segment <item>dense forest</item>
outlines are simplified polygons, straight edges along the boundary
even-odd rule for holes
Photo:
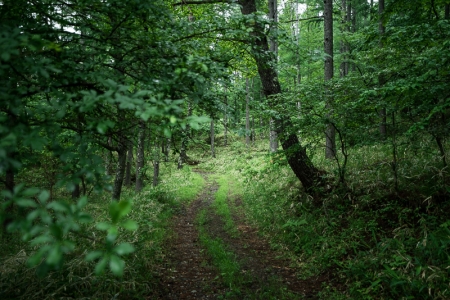
[[[450,178],[448,165],[450,124],[450,0],[39,0],[0,0],[0,299],[450,299]],[[206,269],[195,284],[175,275],[177,265],[188,264],[184,272],[193,271],[195,263]],[[280,271],[266,271],[279,264]],[[174,245],[185,245],[183,252]]]

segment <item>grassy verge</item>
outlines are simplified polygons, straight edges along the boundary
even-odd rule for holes
[[[162,169],[161,184],[155,188],[147,185],[141,193],[136,194],[133,189],[124,189],[121,199],[131,201],[133,205],[132,210],[127,217],[137,222],[139,226],[137,230],[131,231],[121,230],[116,245],[125,242],[130,243],[136,249],[133,253],[124,257],[125,261],[124,277],[114,277],[107,268],[105,273],[99,276],[94,275],[95,262],[87,262],[85,258],[87,251],[77,250],[67,255],[65,263],[59,270],[51,272],[44,277],[36,277],[36,268],[28,268],[26,261],[37,250],[25,243],[12,245],[8,244],[8,237],[3,237],[0,246],[0,264],[0,299],[71,299],[75,298],[106,299],[118,298],[123,299],[142,299],[151,296],[157,286],[157,268],[163,258],[163,245],[169,234],[168,230],[170,219],[174,213],[182,203],[194,199],[196,194],[204,187],[204,179],[199,175],[191,172],[189,168],[179,171],[169,165]],[[91,249],[105,251],[104,244],[105,233],[97,228],[93,222],[83,226],[79,234],[70,234],[66,238],[76,243],[78,249]],[[110,194],[92,194],[85,209],[90,214],[96,222],[109,221],[108,207],[110,203]]]
[[[335,282],[325,282],[320,297],[324,299],[341,299],[350,297],[356,299],[408,299],[412,296],[423,299],[448,299],[450,295],[448,284],[450,273],[447,253],[450,242],[450,223],[447,218],[450,206],[445,195],[445,173],[439,167],[440,161],[425,151],[414,156],[400,155],[397,167],[397,190],[393,172],[389,145],[363,146],[353,150],[347,169],[347,188],[334,192],[323,198],[320,206],[314,206],[308,196],[302,193],[301,188],[282,156],[254,156],[241,173],[252,174],[241,181],[245,186],[244,202],[248,217],[272,238],[273,245],[279,249],[288,249],[292,259],[301,268],[304,279],[323,274],[330,274]],[[321,168],[328,170],[329,178],[334,179],[331,163],[315,156],[315,164]],[[409,146],[405,145],[405,154],[409,151]]]
[[[349,158],[345,174],[346,187],[337,186],[339,173],[336,161],[324,160],[322,151],[309,151],[315,165],[328,173],[326,177],[335,190],[324,198],[319,206],[313,205],[310,197],[303,193],[301,185],[290,169],[282,153],[271,154],[267,152],[267,140],[247,148],[243,143],[235,142],[220,150],[223,155],[205,165],[234,180],[242,188],[243,202],[248,219],[260,228],[272,242],[273,247],[287,254],[299,268],[304,279],[329,276],[333,281],[328,280],[323,283],[323,289],[317,296],[323,299],[408,299],[414,297],[422,299],[450,299],[448,284],[450,277],[448,253],[450,242],[450,223],[448,216],[450,212],[448,167],[444,167],[432,141],[417,136],[413,144],[406,138],[397,140],[397,160],[394,164],[391,144],[385,143],[352,147],[349,151]],[[341,166],[344,158],[339,154]]]

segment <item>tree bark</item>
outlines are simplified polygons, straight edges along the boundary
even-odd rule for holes
[[[133,160],[133,144],[131,140],[127,148],[127,160],[126,165],[125,180],[125,186],[130,187],[131,185],[131,167]]]
[[[111,175],[113,174],[112,165],[112,151],[108,149],[107,150],[106,165],[105,169],[106,173],[106,175]],[[112,138],[110,137],[108,137],[108,144],[111,148],[113,146],[112,143]]]
[[[181,145],[180,154],[178,161],[178,169],[182,169],[187,160],[187,152],[186,154],[188,140],[190,136],[190,126],[188,123],[183,133],[182,141]],[[192,115],[192,106],[190,101],[188,101],[188,111],[187,115],[190,116]]]
[[[250,79],[246,78],[246,117],[245,130],[246,146],[249,147],[250,141],[250,133],[249,135],[250,129],[250,124],[249,105],[249,97],[250,99],[249,92],[249,80]]]
[[[224,118],[224,147],[226,147],[228,143],[228,123],[227,110],[228,104],[227,102],[227,98],[226,94],[224,99],[225,103]],[[226,92],[226,87],[225,89],[225,94]]]
[[[210,130],[211,150],[211,155],[214,159],[216,157],[215,150],[215,132],[214,123],[214,119],[211,119],[210,126]]]
[[[137,143],[136,165],[136,183],[135,188],[136,192],[140,192],[142,190],[143,186],[143,176],[144,158],[145,136],[145,130],[146,126],[144,121],[142,119],[139,123],[138,144]]]
[[[268,0],[269,13],[268,18],[272,22],[271,29],[273,33],[273,37],[269,40],[270,44],[269,50],[273,53],[274,57],[274,63],[278,62],[277,61],[278,49],[277,37],[276,39],[277,33],[277,24],[278,20],[277,7],[277,0]],[[278,143],[278,138],[277,133],[275,129],[274,120],[271,118],[269,121],[269,144],[270,152],[276,152],[279,146]]]
[[[383,107],[379,110],[379,114],[380,120],[379,130],[382,140],[385,140],[387,136],[387,119],[386,115],[387,115],[385,106]],[[383,17],[385,2],[384,0],[379,0],[378,4],[379,6],[379,24],[380,46],[381,50],[384,46],[383,41],[382,39],[385,32],[385,27],[383,23]],[[385,84],[385,80],[383,75],[381,73],[378,78],[379,84],[380,88],[381,87]]]
[[[120,201],[121,192],[124,179],[126,160],[127,148],[126,146],[127,142],[126,142],[124,137],[121,137],[117,147],[118,159],[115,178],[114,183],[112,196],[112,200],[115,201]]]
[[[153,181],[152,183],[153,187],[156,187],[158,185],[159,181],[159,170],[160,164],[159,160],[156,160],[154,163]]]
[[[344,38],[341,41],[340,50],[342,57],[342,61],[340,67],[340,73],[341,77],[344,77],[348,75],[348,46]],[[349,30],[347,23],[348,18],[347,15],[347,1],[345,0],[341,0],[342,12],[342,33],[346,34]]]
[[[333,76],[334,69],[333,58],[333,5],[332,0],[324,0],[324,48],[325,56],[324,71],[325,89],[326,99],[327,119],[330,119],[332,116],[332,112],[333,100],[331,88],[329,87],[328,82],[332,80]],[[333,125],[329,121],[325,134],[326,145],[325,152],[325,157],[329,159],[335,157],[336,150],[335,135],[335,129]]]
[[[321,181],[318,170],[313,165],[305,150],[301,145],[296,134],[292,133],[292,124],[290,118],[282,116],[274,119],[275,129],[281,142],[282,147],[286,154],[288,163],[296,176],[302,183],[306,191],[311,194],[315,193],[314,189]],[[264,26],[255,18],[253,24],[248,26],[253,26],[251,43],[252,44],[253,56],[256,62],[258,71],[262,84],[264,95],[268,98],[270,106],[275,107],[275,96],[281,93],[281,87],[274,67],[275,59],[273,53],[269,51],[267,37],[264,32]],[[255,0],[240,0],[242,14],[247,16],[256,14],[256,7]]]
[[[77,183],[76,182],[74,190],[72,192],[72,199],[78,199],[81,195],[81,190],[80,185],[81,184]]]
[[[5,181],[6,189],[12,192],[14,191],[15,183],[15,178],[14,169],[13,171],[11,164],[8,169],[6,171],[6,176]],[[14,155],[11,155],[11,157],[14,157]]]
[[[158,141],[155,141],[155,151],[154,162],[153,167],[154,165],[153,175],[153,179],[152,183],[153,187],[156,187],[158,185],[159,181],[160,162],[160,153],[159,148]]]

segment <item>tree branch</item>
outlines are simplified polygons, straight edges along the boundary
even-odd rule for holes
[[[208,0],[186,1],[182,0],[181,2],[175,3],[171,6],[178,6],[191,4],[196,5],[208,4],[225,3],[230,3],[230,4],[235,2],[237,1],[229,0]]]
[[[291,23],[296,22],[309,20],[316,19],[323,19],[323,16],[316,16],[312,17],[299,19],[295,19],[281,22],[279,23]]]

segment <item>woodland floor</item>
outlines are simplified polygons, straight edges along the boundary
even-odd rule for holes
[[[206,186],[193,202],[181,209],[175,216],[172,223],[173,236],[167,243],[167,255],[165,264],[161,269],[159,289],[149,299],[315,299],[318,292],[323,282],[328,280],[325,275],[305,280],[298,279],[298,270],[291,267],[288,260],[279,258],[279,254],[272,250],[268,242],[259,235],[257,229],[246,224],[241,199],[237,196],[228,195],[227,199],[238,234],[231,234],[224,229],[224,220],[215,211],[212,205],[218,185],[212,178],[212,174],[200,173],[206,179]],[[204,225],[209,236],[222,240],[227,245],[227,251],[232,252],[239,265],[243,280],[238,287],[226,286],[223,281],[222,273],[215,267],[211,258],[199,239],[199,233],[196,218],[201,210],[206,210],[206,221]]]

